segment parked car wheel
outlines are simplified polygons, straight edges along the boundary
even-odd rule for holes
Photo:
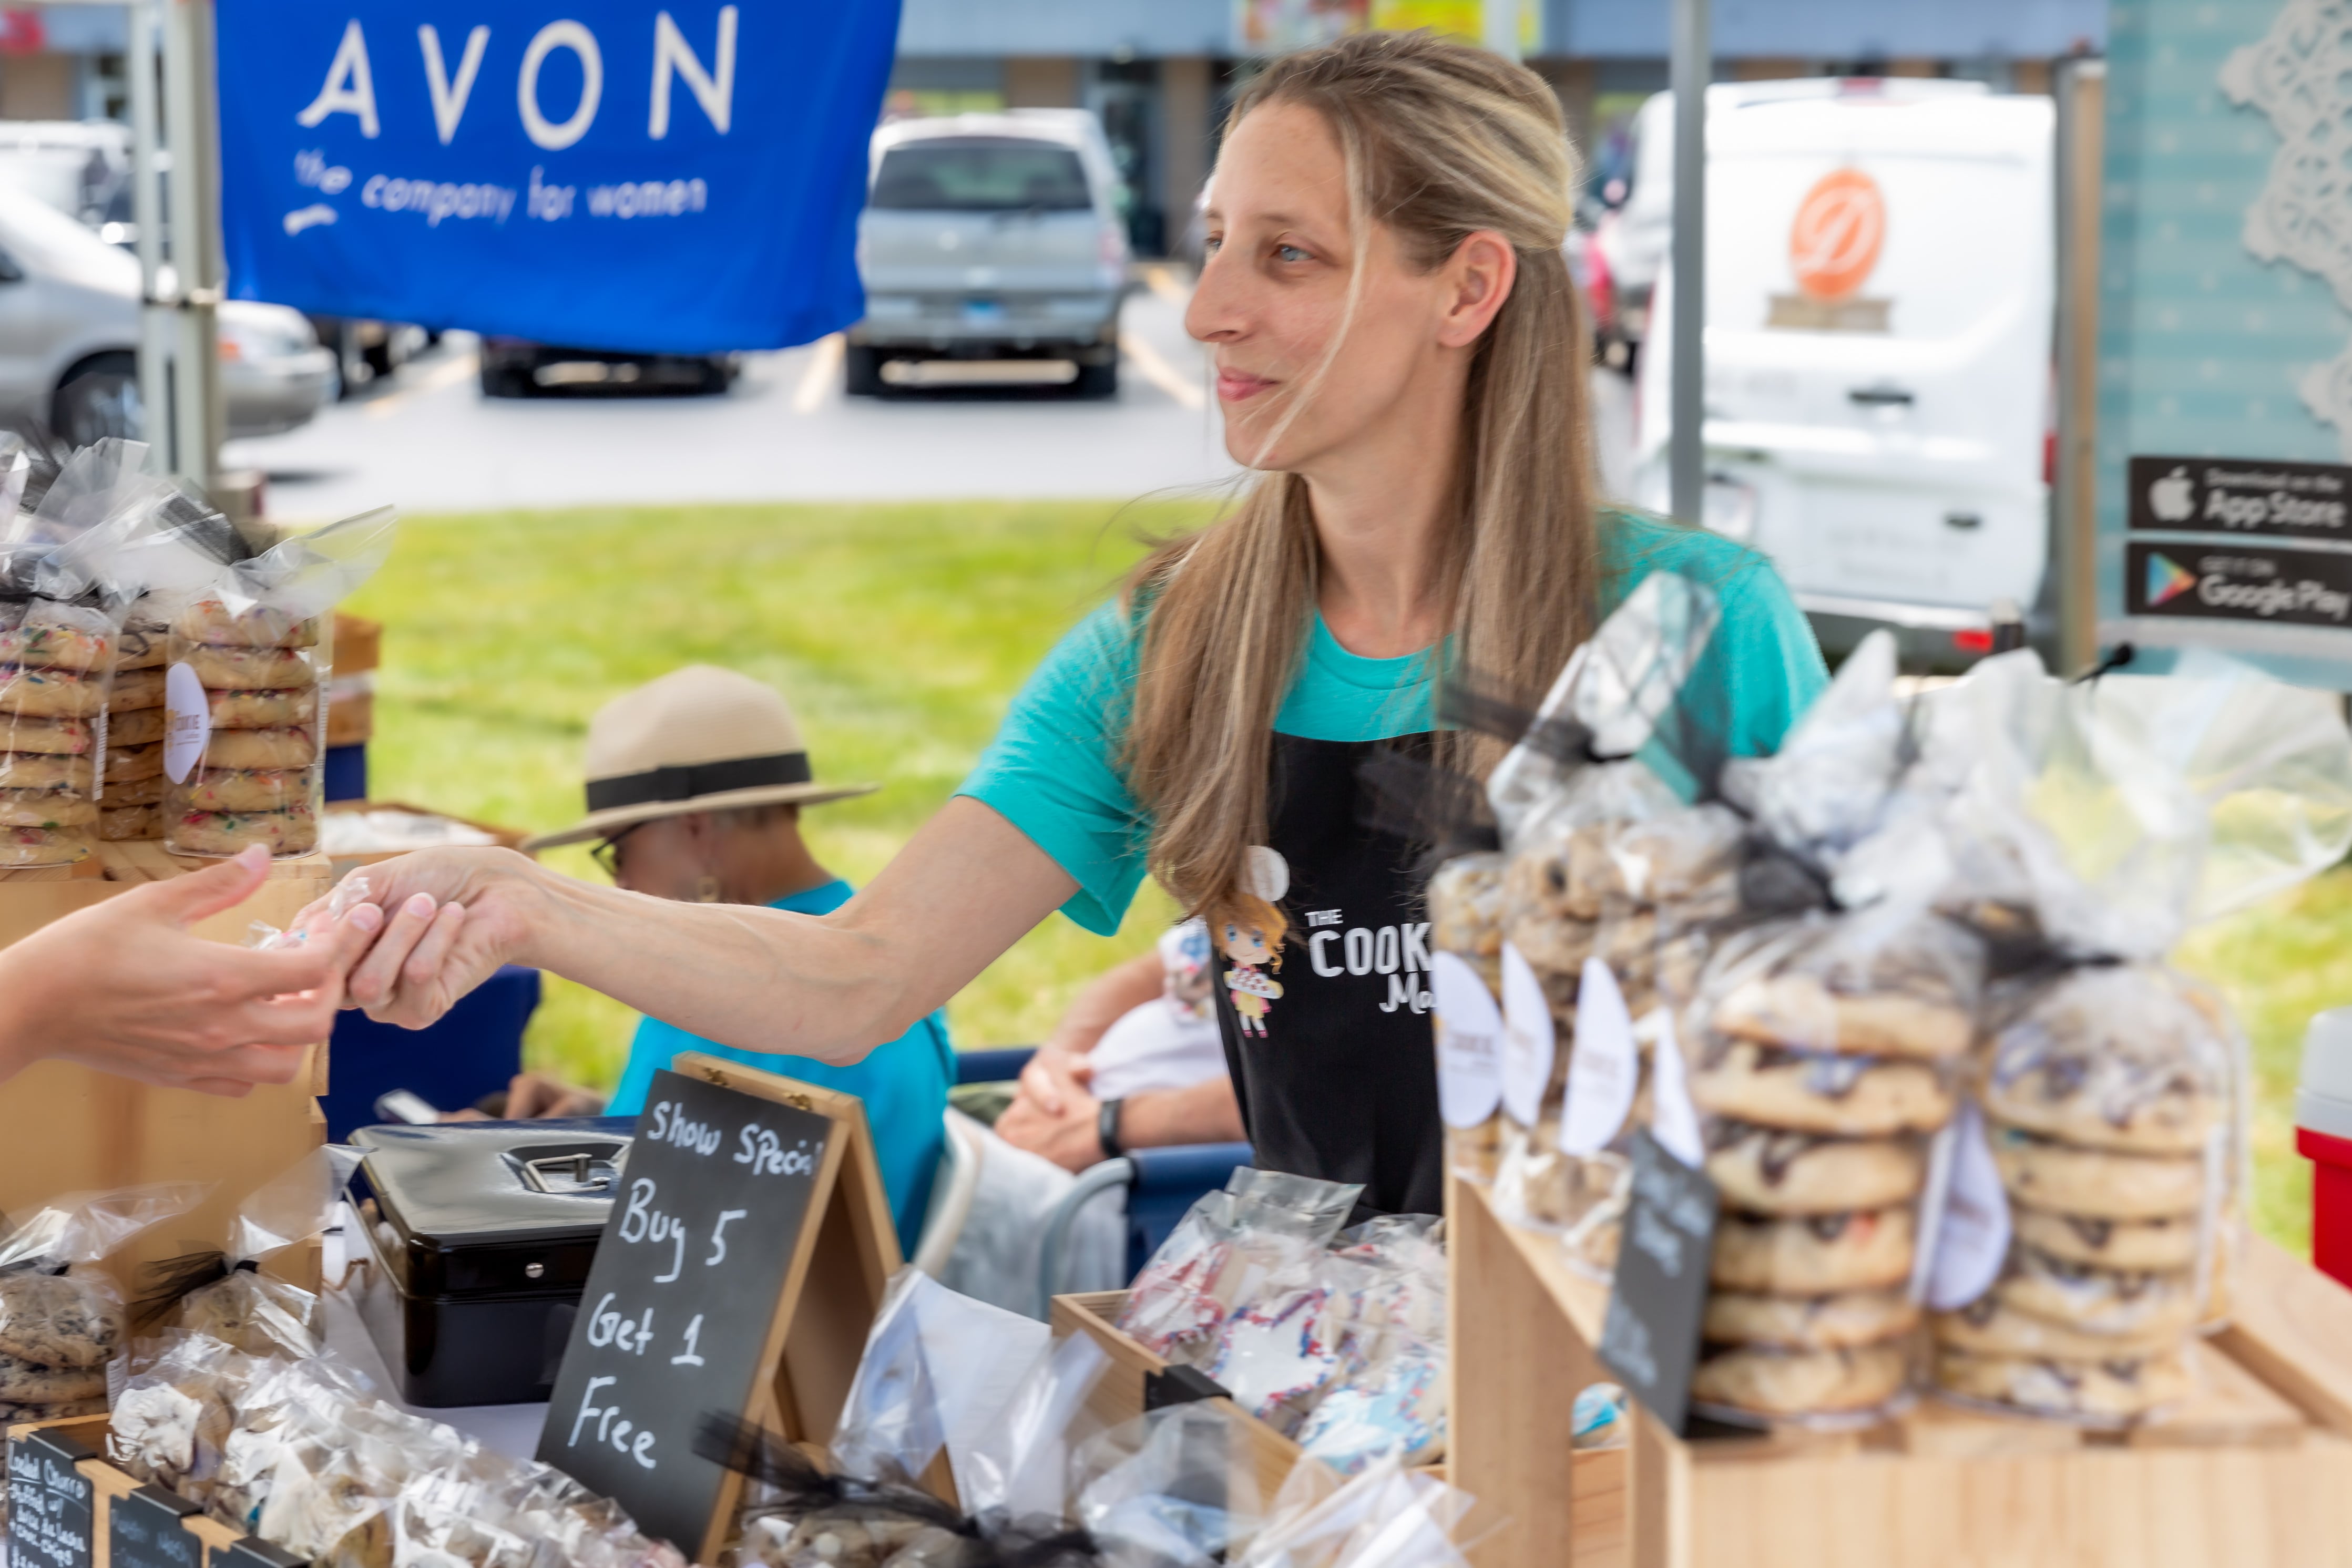
[[[1078,397],[1103,399],[1117,396],[1118,364],[1115,357],[1101,364],[1092,365],[1081,364],[1072,386],[1075,392]]]
[[[844,389],[847,396],[878,396],[885,390],[881,375],[882,357],[878,350],[870,345],[851,344],[845,347],[844,357]]]
[[[63,438],[78,448],[109,436],[139,439],[143,429],[143,413],[134,354],[118,351],[96,355],[73,366],[62,379],[54,397],[51,423]]]
[[[485,363],[479,369],[479,383],[484,397],[503,398],[523,398],[532,396],[538,389],[528,372],[510,367],[497,367]]]

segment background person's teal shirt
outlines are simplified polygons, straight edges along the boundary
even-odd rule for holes
[[[995,739],[959,791],[996,810],[1080,884],[1062,910],[1082,927],[1106,936],[1116,932],[1144,873],[1151,821],[1129,789],[1118,760],[1135,685],[1140,623],[1114,601],[1087,616],[1052,650],[1015,699]],[[1769,755],[1827,683],[1826,666],[1809,623],[1766,558],[1722,536],[1633,513],[1611,511],[1601,515],[1600,612],[1604,617],[1652,570],[1675,570],[1717,593],[1721,620],[1684,686],[1693,722],[1718,737],[1731,755]],[[1300,668],[1272,727],[1276,732],[1313,739],[1360,743],[1423,733],[1434,727],[1434,663],[1428,652],[1381,659],[1353,655],[1333,637],[1317,614]]]
[[[862,1099],[903,1251],[911,1253],[919,1239],[944,1139],[944,1114],[956,1068],[945,1015],[938,1011],[922,1019],[898,1040],[877,1048],[856,1065],[839,1066],[803,1057],[758,1052],[716,1044],[653,1017],[643,1019],[633,1040],[628,1062],[605,1113],[617,1117],[641,1114],[654,1074],[683,1051],[700,1051]],[[838,880],[773,901],[770,907],[812,915],[828,914],[850,899],[854,890],[846,881]]]

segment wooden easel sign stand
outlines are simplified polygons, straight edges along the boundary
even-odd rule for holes
[[[902,1260],[861,1103],[848,1096],[692,1052],[654,1077],[556,1381],[537,1457],[621,1504],[647,1533],[667,1539],[699,1562],[716,1562],[739,1503],[742,1478],[694,1450],[696,1431],[709,1414],[732,1415],[812,1445],[829,1441],[887,1282]]]

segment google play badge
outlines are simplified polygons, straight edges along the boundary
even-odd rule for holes
[[[2147,601],[2149,608],[2160,606],[2195,587],[2198,576],[2159,553],[2150,552],[2146,559],[2146,587]]]

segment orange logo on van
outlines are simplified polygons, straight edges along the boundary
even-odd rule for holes
[[[1793,218],[1790,241],[1791,265],[1797,285],[1807,295],[1825,302],[1848,298],[1861,287],[1878,261],[1886,227],[1884,197],[1875,182],[1860,170],[1849,168],[1830,172],[1808,192]]]

